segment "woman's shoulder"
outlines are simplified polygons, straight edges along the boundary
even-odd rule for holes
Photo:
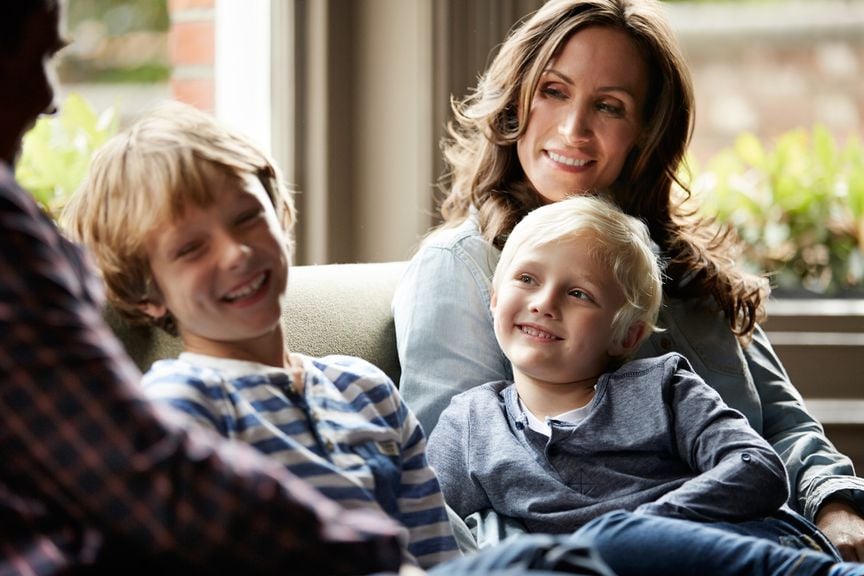
[[[427,270],[432,270],[437,265],[449,268],[457,262],[464,266],[473,273],[486,280],[490,279],[501,252],[485,239],[482,235],[475,220],[470,218],[460,224],[453,227],[440,228],[431,233],[423,242],[418,251],[413,257],[409,268],[420,267]]]
[[[494,248],[488,241],[484,239],[475,218],[470,216],[458,224],[443,226],[436,229],[423,240],[420,250],[436,248],[452,250],[458,248],[468,249],[487,253]]]

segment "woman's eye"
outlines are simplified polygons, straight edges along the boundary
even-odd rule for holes
[[[598,110],[616,117],[620,117],[624,115],[624,108],[621,106],[607,102],[600,102],[597,106]]]
[[[565,99],[567,95],[563,90],[554,85],[548,85],[540,87],[540,93],[544,96],[556,99]]]

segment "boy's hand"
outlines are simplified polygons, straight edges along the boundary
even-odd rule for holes
[[[409,564],[403,564],[400,569],[399,576],[426,576],[426,571],[416,566]]]

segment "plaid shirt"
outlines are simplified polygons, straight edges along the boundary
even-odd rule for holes
[[[220,573],[235,569],[253,573],[348,574],[397,569],[401,560],[396,525],[384,516],[345,511],[249,447],[224,442],[204,432],[185,428],[180,417],[147,401],[136,386],[141,376],[101,318],[102,290],[77,247],[64,240],[26,192],[16,185],[9,169],[0,162],[0,471],[0,574],[70,574],[89,569],[127,574],[151,570]]]

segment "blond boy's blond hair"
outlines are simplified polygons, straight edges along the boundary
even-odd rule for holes
[[[656,324],[662,299],[662,270],[647,228],[643,222],[626,214],[616,205],[597,196],[584,195],[569,198],[540,207],[531,212],[516,225],[505,243],[493,277],[493,288],[497,290],[510,264],[521,250],[574,239],[585,239],[585,248],[594,259],[609,268],[624,294],[625,302],[613,319],[613,340],[620,342],[633,324],[641,322],[645,327],[636,345],[658,328]]]
[[[102,274],[108,300],[119,312],[134,323],[155,323],[175,335],[173,324],[155,321],[141,311],[140,303],[153,299],[155,287],[144,244],[145,238],[162,224],[173,221],[182,214],[187,205],[207,206],[213,202],[213,192],[207,184],[214,169],[238,178],[248,175],[257,177],[266,191],[290,242],[295,218],[293,198],[286,188],[278,169],[268,156],[247,138],[225,127],[209,114],[177,102],[166,102],[151,110],[126,130],[109,140],[95,155],[85,181],[61,213],[61,225],[72,238],[82,243],[91,251]]]

